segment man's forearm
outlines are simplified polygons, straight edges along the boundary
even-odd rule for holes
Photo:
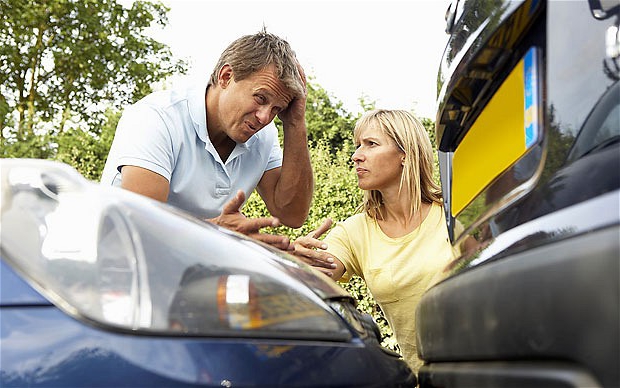
[[[281,174],[275,189],[275,205],[278,209],[278,217],[283,223],[292,227],[299,227],[304,223],[307,217],[311,204],[314,186],[314,181],[307,141],[307,135],[305,123],[295,127],[285,128],[284,143],[284,153]]]

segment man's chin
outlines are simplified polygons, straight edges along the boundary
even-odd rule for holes
[[[241,135],[239,136],[234,139],[233,139],[236,143],[241,144],[243,144],[247,142],[254,134],[253,132],[252,134],[246,135],[247,134]]]

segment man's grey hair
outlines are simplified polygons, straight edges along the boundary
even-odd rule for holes
[[[270,65],[275,65],[276,77],[298,98],[305,95],[305,86],[298,69],[298,62],[294,52],[287,41],[273,34],[268,33],[264,27],[260,32],[252,35],[246,35],[232,42],[223,52],[211,75],[209,85],[217,85],[218,74],[222,67],[227,64],[231,66],[234,79],[238,81],[242,80]]]

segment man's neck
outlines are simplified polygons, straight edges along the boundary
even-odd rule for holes
[[[224,164],[234,149],[236,144],[226,133],[223,129],[217,115],[214,114],[210,115],[209,112],[216,112],[218,108],[214,105],[217,100],[217,95],[219,91],[211,85],[209,85],[205,93],[206,124],[207,134],[210,140],[221,159]]]

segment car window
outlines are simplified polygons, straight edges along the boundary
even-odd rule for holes
[[[568,162],[573,161],[597,150],[602,149],[609,145],[614,144],[620,140],[620,82],[616,82],[602,97],[597,104],[579,132],[578,136],[568,156]]]

